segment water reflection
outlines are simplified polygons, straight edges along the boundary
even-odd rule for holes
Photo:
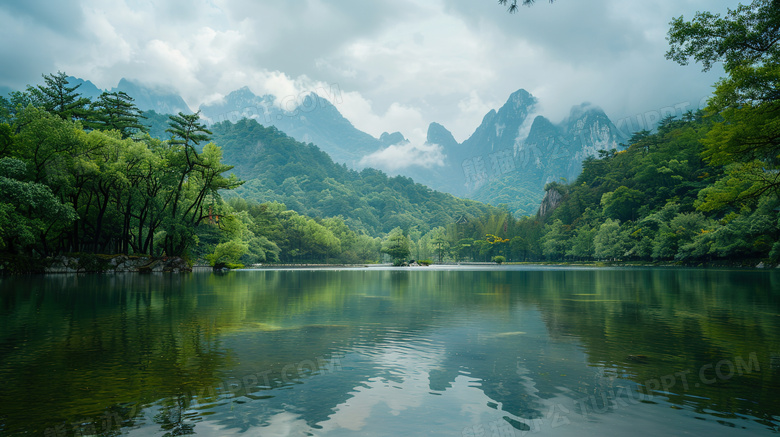
[[[0,432],[4,435],[117,435],[399,435],[509,435],[523,430],[564,436],[667,432],[766,434],[778,429],[780,340],[780,276],[775,272],[662,269],[603,269],[504,268],[476,269],[239,271],[228,274],[75,276],[36,278],[3,278],[0,283]]]

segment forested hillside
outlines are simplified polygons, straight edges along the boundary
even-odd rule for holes
[[[146,136],[141,116],[131,97],[121,92],[103,94],[95,101],[79,96],[76,86],[69,86],[64,73],[44,76],[45,84],[12,94],[11,101],[2,98],[0,109],[0,249],[4,254],[42,257],[67,253],[114,253],[179,256],[189,254],[197,245],[197,232],[208,216],[209,209],[222,203],[219,191],[233,189],[241,183],[234,177],[225,174],[231,167],[221,163],[221,150],[211,143],[195,115],[171,116],[168,128],[170,140],[163,142]]]
[[[314,145],[300,143],[273,127],[263,127],[253,120],[244,119],[234,124],[223,122],[213,126],[213,140],[222,147],[225,162],[235,165],[234,172],[247,182],[234,192],[240,197],[260,202],[277,201],[302,214],[320,218],[342,216],[350,228],[373,235],[381,235],[397,227],[407,230],[414,228],[426,232],[432,228],[454,222],[462,216],[475,217],[495,209],[478,202],[460,199],[448,194],[434,191],[403,176],[391,177],[377,170],[367,169],[358,172],[333,162],[327,154]]]

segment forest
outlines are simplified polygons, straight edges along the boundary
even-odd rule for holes
[[[334,162],[314,144],[299,143],[282,132],[247,119],[206,127],[197,114],[165,115],[140,111],[124,92],[105,92],[95,101],[82,97],[63,72],[42,75],[45,82],[0,98],[0,254],[5,257],[43,258],[66,253],[123,254],[184,257],[195,262],[232,266],[262,263],[361,263],[411,259],[444,262],[632,261],[697,264],[726,261],[753,263],[780,261],[780,200],[780,51],[778,44],[780,14],[770,1],[739,7],[724,17],[703,12],[690,21],[675,18],[668,33],[668,58],[685,66],[692,58],[707,70],[720,61],[725,71],[706,110],[663,119],[654,131],[636,131],[627,143],[584,160],[581,175],[569,184],[550,182],[544,190],[558,200],[541,214],[517,218],[502,206],[495,207],[438,193],[405,177],[390,177],[374,169],[356,171]]]

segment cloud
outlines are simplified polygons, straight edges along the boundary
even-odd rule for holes
[[[697,66],[681,67],[663,58],[668,45],[664,38],[670,20],[680,14],[690,18],[697,9],[723,13],[732,0],[685,0],[657,3],[610,0],[539,2],[512,15],[496,3],[470,0],[433,0],[421,3],[410,0],[365,0],[280,2],[268,0],[156,0],[144,1],[62,0],[55,9],[45,0],[0,3],[0,38],[15,43],[0,46],[0,85],[20,89],[27,84],[40,82],[40,74],[59,70],[94,81],[100,88],[112,88],[123,77],[153,86],[177,90],[191,107],[213,101],[245,85],[258,94],[271,93],[281,98],[337,84],[343,98],[336,106],[356,127],[376,136],[385,131],[400,131],[414,144],[423,145],[428,124],[435,121],[450,129],[457,140],[462,141],[476,129],[487,110],[499,108],[512,92],[523,87],[539,99],[539,113],[556,122],[562,120],[572,106],[588,100],[602,107],[614,121],[686,102],[698,102],[709,93],[721,70],[703,74]]]
[[[383,149],[363,157],[360,161],[359,166],[378,168],[394,175],[400,170],[416,166],[428,169],[434,167],[444,165],[444,158],[443,147],[437,144],[424,143],[420,144],[406,142],[389,146]]]

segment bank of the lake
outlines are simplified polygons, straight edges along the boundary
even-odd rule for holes
[[[112,255],[81,253],[67,254],[54,257],[41,258],[13,255],[0,257],[0,275],[40,274],[83,273],[153,273],[166,272],[175,273],[192,271],[192,266],[189,261],[181,257],[156,257],[118,254],[120,255]]]

